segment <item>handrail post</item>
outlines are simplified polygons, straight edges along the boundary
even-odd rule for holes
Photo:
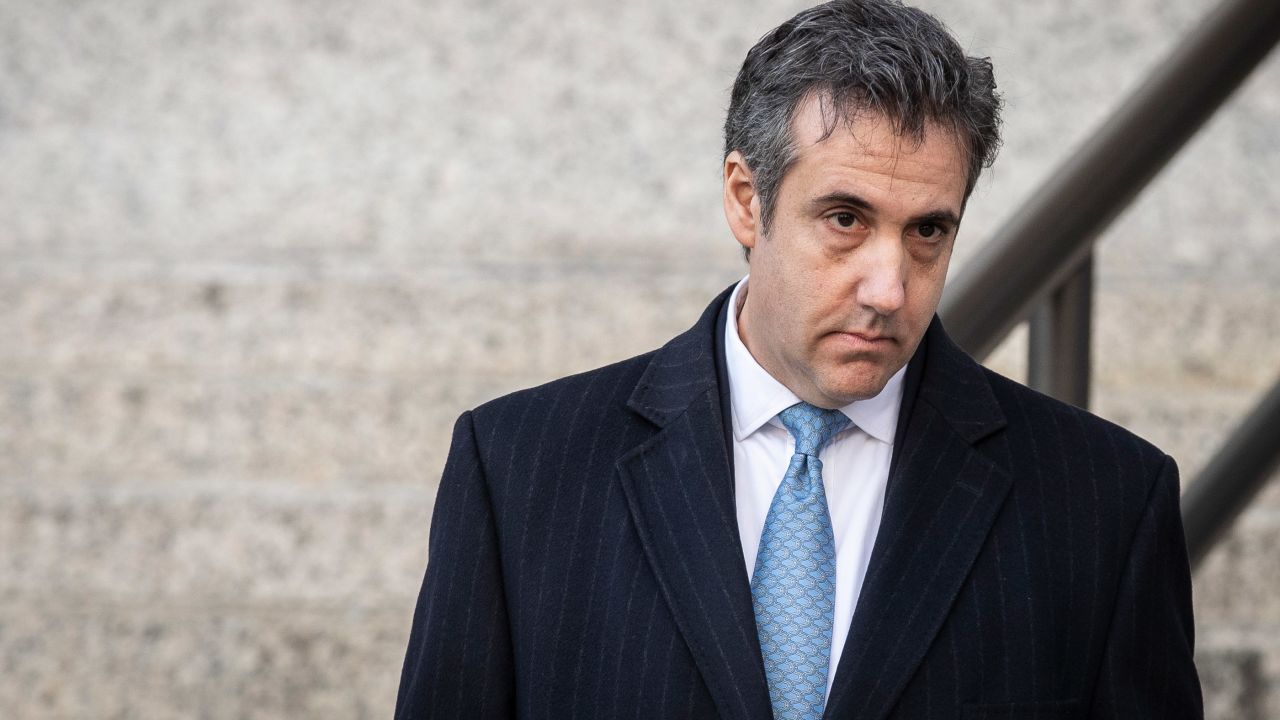
[[[1086,257],[1063,283],[1035,310],[1030,319],[1028,351],[1028,384],[1033,388],[1081,408],[1088,408],[1091,371],[1091,346],[1093,279],[1093,253]]]

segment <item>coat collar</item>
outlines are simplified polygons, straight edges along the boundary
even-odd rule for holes
[[[935,316],[912,363],[920,363],[918,394],[908,385],[895,455],[883,516],[868,571],[827,705],[825,718],[882,718],[890,712],[941,626],[1009,489],[1009,474],[973,446],[998,432],[1007,423],[982,369],[950,340]],[[714,300],[694,326],[656,351],[630,397],[627,406],[656,426],[656,433],[617,461],[618,473],[642,546],[673,615],[724,720],[768,720],[771,711],[736,518],[731,448],[726,440],[725,389],[717,378],[718,336],[731,286]]]
[[[722,309],[732,292],[732,285],[714,299],[693,327],[674,338],[656,352],[637,384],[627,403],[630,408],[659,427],[664,427],[681,414],[703,393],[718,388],[716,335],[719,323],[723,321]]]
[[[920,398],[932,405],[958,435],[971,445],[975,445],[990,435],[1006,427],[1007,422],[982,367],[949,338],[935,314],[922,342],[925,351],[924,364],[920,387]]]

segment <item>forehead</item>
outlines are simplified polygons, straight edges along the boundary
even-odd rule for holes
[[[821,97],[810,95],[797,109],[792,121],[793,142],[796,148],[796,159],[789,172],[816,194],[827,192],[852,191],[862,194],[878,192],[898,197],[904,194],[925,196],[935,203],[953,204],[957,215],[963,202],[967,182],[968,158],[963,146],[954,132],[935,122],[926,122],[921,138],[898,134],[888,118],[871,110],[854,115],[849,122],[833,118],[830,108],[823,108]]]

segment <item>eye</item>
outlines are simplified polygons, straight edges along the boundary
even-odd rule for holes
[[[844,211],[835,213],[829,216],[828,220],[841,229],[849,229],[853,227],[857,224],[858,220],[857,216],[851,212]]]
[[[937,242],[947,236],[947,229],[943,226],[933,223],[921,223],[916,228],[916,233],[923,239]]]

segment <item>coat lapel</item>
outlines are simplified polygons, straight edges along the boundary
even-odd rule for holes
[[[907,423],[899,465],[890,481],[883,514],[867,574],[823,717],[880,720],[889,713],[944,622],[1012,483],[1009,474],[973,445],[1005,426],[1005,421],[981,368],[949,340],[935,317],[923,344],[926,353],[919,393]]]
[[[887,716],[938,633],[1011,486],[1011,476],[974,445],[1002,429],[1006,423],[980,366],[949,341],[936,317],[921,345],[926,354],[918,394],[905,425],[900,458],[889,485],[879,533],[824,717],[881,720]],[[658,427],[657,434],[619,459],[616,468],[640,541],[666,601],[724,720],[768,720],[772,715],[736,519],[729,448],[726,444],[715,362],[716,319],[732,288],[714,301],[696,325],[656,352],[627,404]]]
[[[730,720],[769,720],[771,713],[748,581],[737,527],[732,478],[716,377],[714,336],[718,311],[728,297],[728,290],[711,305],[696,326],[657,352],[629,401],[630,407],[660,428],[658,433],[617,461],[619,477],[639,538],[665,599],[723,718]]]

